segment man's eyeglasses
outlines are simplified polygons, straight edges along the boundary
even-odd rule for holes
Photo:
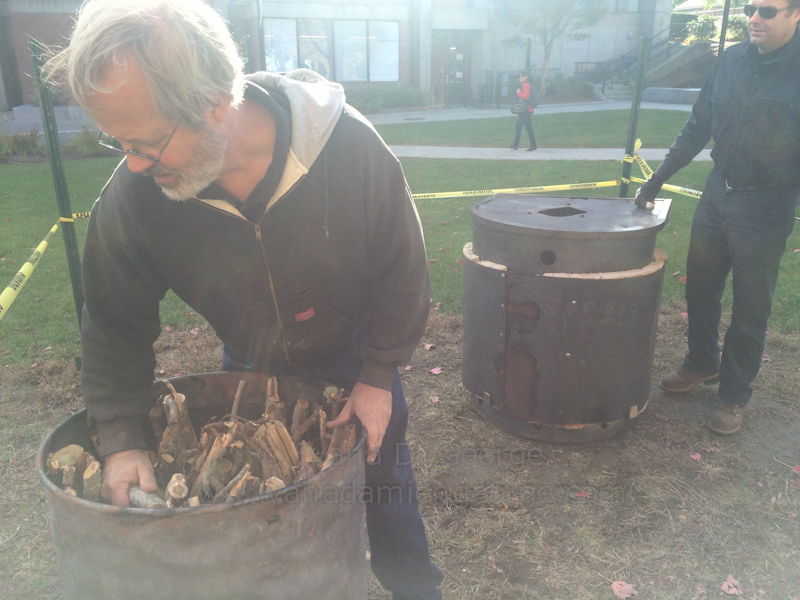
[[[157,163],[166,149],[175,133],[177,131],[178,125],[176,125],[156,157],[130,150],[124,150],[116,139],[103,133],[102,131],[99,132],[98,143],[102,146],[123,154],[127,154],[146,159],[154,163]]]
[[[743,13],[749,18],[754,16],[757,11],[761,18],[768,20],[776,17],[779,12],[789,10],[793,7],[787,7],[782,9],[778,9],[772,6],[765,6],[757,7],[751,4],[747,4],[743,6]]]

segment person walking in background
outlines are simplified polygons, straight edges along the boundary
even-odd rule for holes
[[[528,135],[530,144],[526,151],[533,151],[537,149],[535,135],[532,127],[531,118],[534,111],[534,104],[532,101],[533,97],[530,84],[528,82],[528,75],[522,71],[519,76],[520,85],[516,93],[521,100],[528,102],[527,109],[517,115],[517,119],[515,131],[515,138],[513,144],[509,147],[515,150],[518,149],[521,136],[522,127],[524,126]]]
[[[719,58],[694,105],[692,113],[657,172],[637,191],[636,202],[640,207],[655,198],[664,182],[681,168],[688,165],[713,136],[712,158],[715,162],[694,215],[687,260],[686,289],[688,320],[688,352],[678,371],[661,379],[661,388],[670,393],[686,393],[698,385],[719,382],[720,405],[712,414],[707,426],[717,434],[735,434],[742,426],[744,407],[752,396],[751,384],[760,370],[772,300],[787,239],[793,230],[795,213],[800,197],[800,70],[800,33],[796,32],[800,18],[800,0],[754,0],[744,6],[750,40],[728,48]],[[719,330],[722,309],[721,301],[728,274],[732,272],[733,293],[732,314],[720,357]]]

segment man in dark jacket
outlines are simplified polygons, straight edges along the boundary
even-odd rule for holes
[[[396,598],[440,598],[441,572],[430,562],[405,435],[408,414],[397,366],[407,364],[425,329],[429,308],[429,283],[421,225],[398,161],[367,121],[345,102],[342,88],[305,69],[282,75],[263,73],[243,77],[239,55],[221,18],[201,0],[91,0],[82,7],[69,47],[51,62],[51,69],[66,68],[73,95],[106,135],[115,138],[125,156],[92,210],[83,257],[85,303],[82,322],[83,394],[91,423],[97,427],[105,460],[103,494],[115,504],[128,505],[128,486],[156,489],[143,426],[155,363],[153,344],[160,334],[159,303],[169,288],[206,319],[224,343],[223,368],[326,379],[351,391],[348,402],[332,426],[357,417],[367,431],[367,521],[374,573]]]
[[[796,33],[800,18],[800,0],[756,0],[744,7],[751,41],[735,45],[724,52],[703,87],[689,119],[653,177],[636,192],[639,206],[655,198],[664,182],[694,158],[713,136],[713,169],[708,178],[693,220],[686,275],[686,291],[688,318],[688,352],[679,371],[662,379],[661,386],[666,392],[685,393],[700,384],[719,383],[720,406],[710,415],[709,428],[719,434],[734,434],[742,427],[744,408],[752,394],[751,384],[760,369],[767,325],[781,258],[794,225],[794,217],[800,194],[800,34]],[[733,272],[733,302],[731,324],[727,330],[721,355],[719,341],[722,295],[728,273]]]

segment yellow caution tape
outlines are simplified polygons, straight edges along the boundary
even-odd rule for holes
[[[510,194],[521,193],[532,193],[554,191],[564,191],[578,189],[590,189],[619,186],[620,180],[609,181],[545,186],[519,187],[512,188],[446,192],[436,193],[429,193],[411,194],[415,200],[424,199],[449,198],[477,196],[486,196],[503,193]]]
[[[699,199],[702,194],[702,192],[688,188],[681,187],[668,184],[663,184],[662,189],[689,196],[694,197]],[[630,180],[641,183],[645,183],[647,180],[639,178],[633,177]]]
[[[33,271],[36,267],[42,255],[48,247],[49,240],[59,227],[56,223],[13,279],[0,294],[0,320],[3,318],[9,308],[16,298],[20,290],[24,287]]]
[[[637,153],[642,144],[640,139],[636,139],[635,152],[633,156],[640,168],[645,178],[643,179],[632,177],[631,180],[640,183],[644,183],[652,177],[654,172],[649,166],[643,158],[641,158]],[[669,184],[663,184],[662,189],[689,196],[699,198],[702,194],[702,192],[688,188],[676,186]]]

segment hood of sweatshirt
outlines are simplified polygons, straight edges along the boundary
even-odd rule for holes
[[[298,69],[285,74],[263,72],[247,75],[247,80],[263,88],[270,93],[280,93],[288,99],[291,109],[291,142],[284,171],[279,184],[267,207],[268,209],[302,178],[319,156],[335,127],[345,107],[345,94],[341,85],[327,80],[315,72],[308,69]]]

